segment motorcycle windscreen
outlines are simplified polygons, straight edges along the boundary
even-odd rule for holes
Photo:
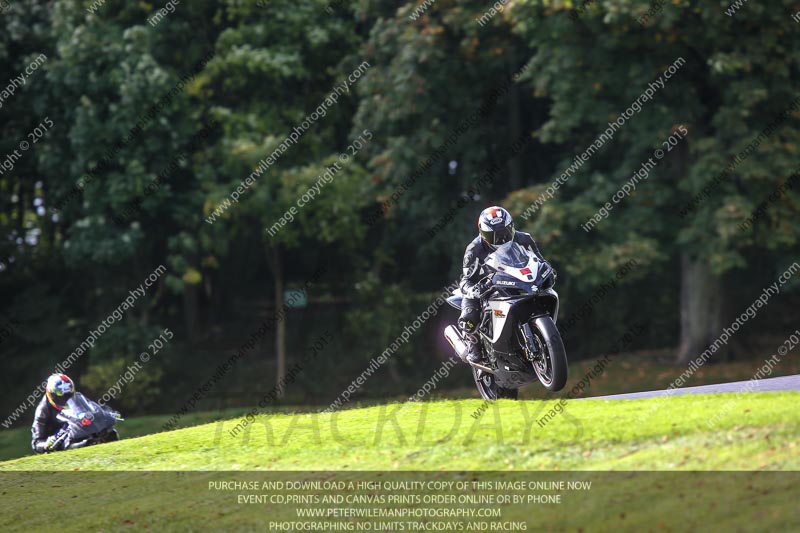
[[[515,242],[511,241],[500,246],[490,255],[488,259],[493,257],[495,262],[507,266],[515,268],[522,268],[528,265],[529,261],[529,257],[521,246]]]
[[[74,396],[69,400],[60,415],[67,419],[69,427],[70,437],[71,441],[77,441],[104,430],[113,427],[116,422],[116,418],[107,411],[104,407],[86,397],[77,391]]]
[[[463,297],[459,288],[459,294],[455,294],[447,298],[446,300],[448,304],[457,309],[461,309]]]

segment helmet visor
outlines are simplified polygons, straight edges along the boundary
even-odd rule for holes
[[[491,245],[501,245],[513,240],[515,231],[512,223],[510,225],[492,230],[480,230],[481,236]]]
[[[48,391],[47,395],[51,402],[59,407],[64,407],[67,403],[73,396],[72,392],[65,393],[59,396],[60,395],[53,394]]]
[[[69,392],[71,393],[66,393],[61,396],[56,396],[55,399],[56,403],[60,406],[65,406],[69,400],[73,397],[73,393]]]
[[[514,231],[513,224],[494,231],[494,242],[491,244],[497,245],[501,245],[506,243],[512,240],[514,236]]]

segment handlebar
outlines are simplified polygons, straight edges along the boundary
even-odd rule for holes
[[[79,441],[74,443],[72,443],[66,448],[70,450],[79,449],[90,445],[93,444],[92,441],[88,440]]]
[[[488,282],[493,277],[493,273],[489,273],[481,278],[476,285],[482,285]],[[479,298],[483,298],[495,289],[493,285],[488,285],[486,289],[479,294]]]

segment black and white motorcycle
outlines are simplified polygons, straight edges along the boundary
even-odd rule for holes
[[[484,364],[471,364],[476,385],[482,397],[487,400],[518,397],[518,389],[537,380],[549,391],[559,391],[565,386],[567,378],[567,361],[564,345],[555,324],[559,306],[558,294],[553,290],[556,275],[548,263],[542,262],[515,242],[511,241],[498,247],[483,263],[487,274],[481,282],[485,290],[480,294],[481,318],[477,333],[484,353]],[[445,330],[444,335],[460,359],[465,360],[467,345],[464,335],[456,326],[450,325]],[[463,295],[458,288],[447,301],[460,311]]]
[[[62,411],[58,413],[57,418],[62,424],[62,428],[57,432],[53,450],[60,450],[77,449],[92,445],[116,441],[120,439],[119,435],[114,426],[118,421],[124,420],[119,413],[87,398],[81,392],[76,392],[73,397],[68,400],[66,405]]]

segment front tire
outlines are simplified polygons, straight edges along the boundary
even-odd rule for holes
[[[550,316],[541,316],[531,321],[531,330],[542,348],[542,352],[538,358],[531,363],[541,384],[548,390],[553,392],[561,390],[566,384],[568,376],[568,369],[565,349],[559,332]]]
[[[103,441],[105,443],[111,442],[115,442],[120,440],[119,432],[115,429],[111,429],[111,430],[108,435]]]

